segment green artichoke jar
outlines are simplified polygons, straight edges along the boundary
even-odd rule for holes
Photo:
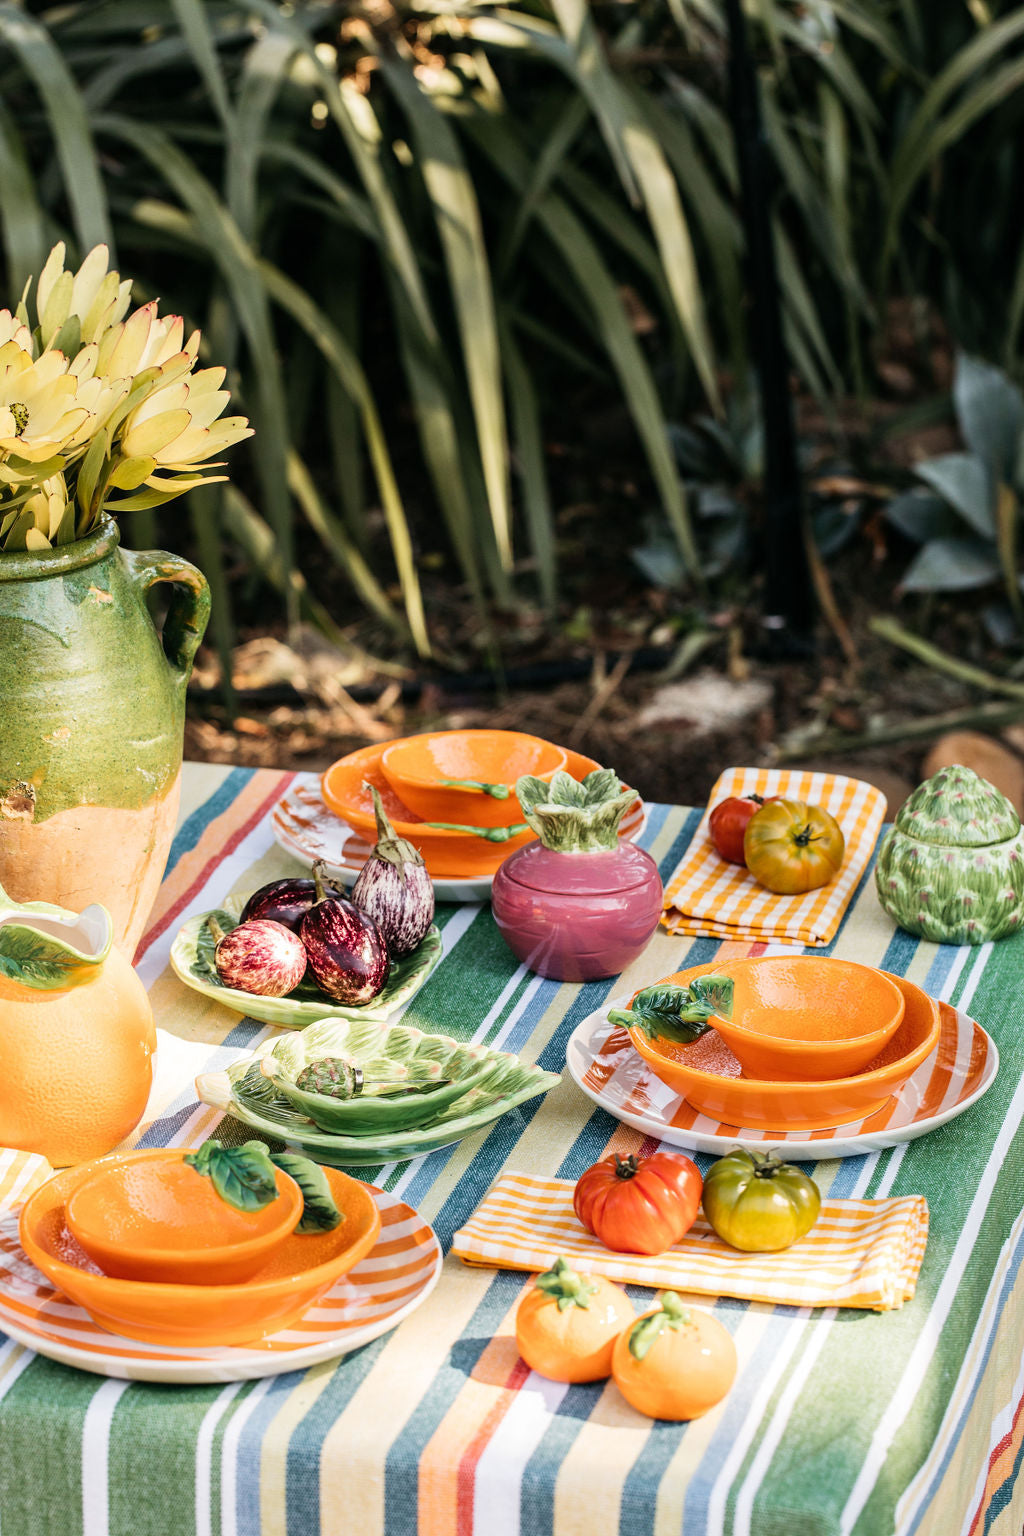
[[[1018,931],[1024,918],[1024,834],[1020,818],[1010,801],[993,785],[963,765],[951,765],[921,784],[903,805],[880,847],[875,874],[880,904],[892,919],[909,933],[938,943],[977,944],[1006,937]]]
[[[42,900],[75,911],[98,902],[112,914],[116,944],[131,957],[162,877],[177,817],[186,690],[194,652],[205,630],[210,600],[206,581],[197,569],[171,553],[121,551],[116,523],[106,518],[94,532],[66,546],[0,555],[0,884],[15,901]],[[158,583],[173,583],[162,637],[150,617],[145,594]]]

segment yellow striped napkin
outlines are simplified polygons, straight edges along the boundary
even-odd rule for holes
[[[467,1224],[454,1235],[453,1250],[466,1264],[537,1271],[546,1270],[560,1254],[578,1269],[626,1282],[712,1296],[726,1295],[750,1300],[809,1307],[838,1306],[882,1311],[900,1307],[913,1296],[927,1240],[928,1208],[924,1197],[914,1196],[876,1200],[825,1200],[813,1231],[789,1249],[770,1254],[743,1254],[731,1248],[713,1233],[701,1213],[693,1227],[673,1249],[655,1257],[611,1252],[583,1228],[572,1208],[574,1182],[507,1172],[499,1178]]]
[[[54,1170],[45,1158],[40,1155],[13,1149],[0,1148],[0,1211],[5,1211],[21,1204],[40,1186],[52,1177]]]
[[[781,769],[729,768],[722,773],[711,792],[708,805],[684,859],[665,891],[663,922],[673,934],[723,939],[786,942],[808,946],[826,945],[833,938],[870,859],[884,819],[886,803],[883,793],[865,782],[833,774]],[[837,819],[846,839],[846,856],[838,876],[824,888],[798,896],[777,895],[760,886],[745,869],[722,859],[714,849],[707,829],[711,809],[725,798],[748,795],[781,796],[823,806]]]

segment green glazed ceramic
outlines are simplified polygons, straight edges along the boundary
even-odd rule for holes
[[[1006,937],[1020,930],[1024,909],[1024,832],[1015,808],[996,787],[966,767],[955,765],[942,769],[918,787],[899,811],[894,825],[882,841],[876,867],[876,884],[881,905],[899,926],[913,934],[938,943],[977,944]]]
[[[144,924],[164,870],[177,812],[186,688],[194,653],[204,631],[209,611],[209,589],[200,571],[171,553],[120,551],[117,525],[107,518],[94,533],[68,546],[0,554],[0,882],[16,901],[40,899],[75,910],[97,902],[111,911],[116,943],[131,955]],[[170,602],[161,638],[149,614],[147,592],[170,582]]]
[[[493,1055],[481,1046],[461,1044],[447,1037],[427,1034],[413,1027],[397,1024],[384,1029],[377,1023],[326,1020],[278,1041],[272,1051],[262,1058],[262,1072],[286,1100],[323,1130],[348,1135],[364,1134],[391,1135],[433,1120],[477,1083],[493,1068]],[[364,1092],[348,1100],[335,1098],[297,1088],[296,1079],[309,1064],[329,1057],[346,1059],[363,1070]],[[419,1091],[396,1097],[363,1096],[377,1083],[396,1083]]]
[[[485,1049],[489,1067],[466,1092],[428,1122],[408,1130],[358,1135],[333,1133],[320,1129],[291,1103],[264,1074],[262,1061],[286,1042],[267,1040],[254,1055],[223,1071],[203,1074],[196,1078],[196,1090],[201,1101],[222,1110],[264,1135],[298,1148],[319,1163],[343,1167],[366,1167],[410,1159],[443,1148],[490,1124],[510,1110],[557,1085],[561,1076],[521,1062],[517,1056]],[[322,1052],[322,1041],[306,1059],[315,1060]],[[304,1049],[309,1038],[309,1031],[295,1040]],[[444,1040],[441,1049],[450,1048],[453,1042]]]
[[[302,1029],[323,1019],[385,1020],[420,989],[442,955],[442,941],[439,929],[433,924],[415,951],[393,963],[385,988],[368,1003],[360,1005],[338,1005],[312,982],[305,979],[286,997],[264,997],[225,986],[219,977],[213,960],[215,945],[206,920],[212,915],[225,933],[237,926],[244,899],[229,896],[224,908],[191,917],[179,931],[170,949],[171,966],[180,980],[197,992],[245,1016],[286,1029]]]

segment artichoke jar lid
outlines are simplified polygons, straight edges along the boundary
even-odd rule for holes
[[[1010,840],[1021,831],[1021,820],[1009,799],[991,783],[965,766],[957,764],[941,769],[917,788],[898,812],[895,823],[897,829],[918,842],[952,847],[981,847]]]

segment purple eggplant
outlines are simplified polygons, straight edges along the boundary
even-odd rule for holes
[[[249,897],[242,911],[240,921],[244,922],[254,919],[268,919],[282,924],[296,933],[300,930],[303,917],[317,899],[315,881],[311,878],[294,877],[275,881],[260,888]],[[325,880],[324,887],[330,894],[341,894],[340,888]]]
[[[407,840],[397,837],[389,822],[376,786],[364,785],[372,793],[377,825],[377,842],[352,889],[351,900],[374,919],[383,935],[391,957],[396,959],[411,953],[421,943],[433,920],[435,903],[433,886],[420,852]]]
[[[227,986],[259,996],[280,997],[292,992],[302,979],[307,967],[307,955],[301,939],[282,923],[264,919],[243,922],[225,934],[211,917],[207,923],[216,944],[214,961],[220,980]]]
[[[335,1001],[345,1004],[367,1003],[383,989],[390,971],[390,962],[385,941],[374,919],[345,896],[325,894],[320,870],[313,866],[318,898],[302,920],[300,935],[312,973],[321,989]]]

